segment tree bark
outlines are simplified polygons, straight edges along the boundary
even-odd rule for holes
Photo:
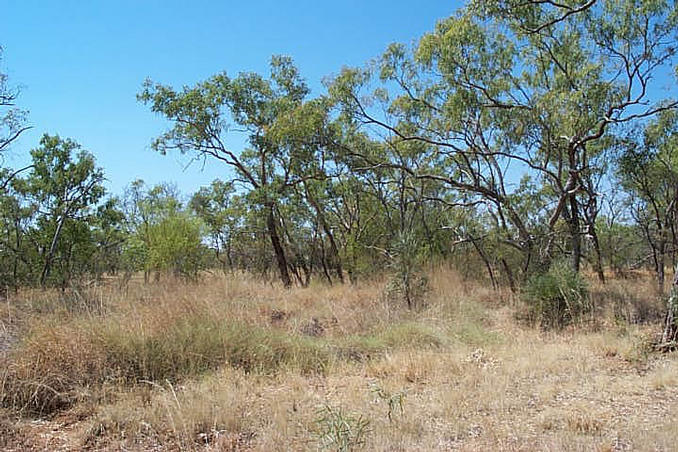
[[[602,255],[598,238],[597,233],[593,224],[589,224],[589,233],[591,237],[592,243],[594,249],[596,261],[595,262],[597,275],[600,282],[604,284],[606,283],[603,266],[603,262]]]
[[[61,231],[64,223],[66,219],[65,213],[59,220],[55,233],[51,242],[50,247],[46,256],[45,260],[41,274],[40,283],[41,287],[45,287],[47,278],[48,278],[50,273],[52,260],[54,255]]]
[[[660,240],[657,246],[658,248],[657,253],[656,268],[658,289],[658,293],[662,294],[664,293],[665,277],[665,263],[666,247],[666,243],[664,239],[660,239]]]
[[[581,239],[579,215],[578,203],[575,194],[570,195],[570,217],[569,221],[570,229],[572,254],[571,261],[571,267],[574,272],[578,273],[580,269],[582,252],[581,251]]]
[[[274,251],[282,283],[286,288],[292,285],[288,270],[288,264],[278,233],[274,213],[274,204],[271,202],[266,203],[267,215],[267,226],[269,235]]]
[[[497,283],[495,278],[493,269],[490,261],[481,244],[480,245],[475,237],[469,236],[469,238],[474,247],[481,258],[487,270],[489,277],[491,281],[492,287],[495,291],[497,288]]]
[[[512,271],[511,270],[508,264],[504,258],[502,258],[501,261],[505,273],[509,284],[509,287],[512,293],[517,293],[515,282]]]
[[[664,329],[660,343],[658,347],[664,350],[675,350],[678,345],[678,268],[676,268],[670,296],[667,303],[667,313],[665,319]]]

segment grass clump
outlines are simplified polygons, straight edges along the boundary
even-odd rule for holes
[[[530,320],[538,322],[545,329],[560,328],[578,319],[593,309],[589,298],[587,284],[580,274],[574,271],[564,264],[554,264],[546,273],[534,276],[528,282],[523,291],[523,298],[528,306]]]
[[[405,391],[391,392],[383,388],[376,383],[371,384],[371,392],[380,400],[386,403],[387,407],[387,417],[389,422],[393,422],[395,413],[404,416],[404,402],[406,395]]]
[[[413,323],[402,323],[384,329],[373,334],[349,337],[338,342],[337,347],[337,355],[353,360],[364,361],[384,353],[388,350],[409,348],[416,349],[438,347],[444,345],[444,338],[433,329],[424,325]]]
[[[332,450],[339,452],[349,452],[364,447],[366,442],[366,438],[369,433],[370,420],[362,415],[347,412],[341,408],[336,408],[326,404],[317,410],[316,427],[315,433],[318,439],[319,443],[321,449]]]
[[[104,382],[106,375],[106,358],[98,344],[92,337],[80,330],[62,326],[41,325],[33,330],[7,358],[4,369],[0,371],[0,405],[23,414],[45,415],[67,408],[80,399],[85,397],[95,382]]]
[[[190,318],[179,320],[168,328],[149,335],[141,334],[129,335],[125,328],[115,327],[105,333],[105,344],[109,361],[115,368],[124,369],[126,379],[159,381],[200,374],[224,364],[250,372],[269,374],[284,366],[297,368],[306,373],[323,372],[329,362],[330,354],[322,342],[310,338],[288,335],[274,330],[257,327],[240,322],[222,322],[200,314]]]
[[[442,346],[444,341],[440,334],[432,328],[421,324],[407,322],[386,329],[378,335],[388,348],[415,348],[438,347]]]
[[[249,373],[269,375],[284,369],[292,369],[305,374],[325,374],[334,361],[340,359],[363,361],[395,348],[438,347],[443,341],[436,332],[425,326],[412,323],[398,324],[375,333],[338,341],[289,333],[281,330],[253,325],[240,321],[211,316],[203,311],[176,317],[159,328],[141,320],[137,322],[122,321],[124,317],[109,316],[103,323],[101,318],[76,319],[61,325],[38,324],[8,359],[8,365],[0,374],[0,405],[27,414],[48,415],[70,407],[79,401],[97,399],[106,384],[132,386],[144,382],[178,381],[208,373],[225,365]]]
[[[44,415],[68,408],[81,399],[92,396],[91,391],[111,382],[135,385],[142,381],[171,381],[202,374],[226,364],[249,373],[271,374],[283,367],[295,368],[304,373],[323,373],[330,363],[332,355],[328,347],[320,341],[235,322],[220,322],[205,315],[195,315],[179,320],[157,331],[148,331],[143,328],[113,321],[98,326],[95,320],[59,326],[42,326],[29,335],[8,360],[9,364],[0,376],[0,405],[29,414]]]
[[[169,450],[196,450],[204,448],[211,450],[241,450],[252,437],[252,429],[255,422],[246,398],[251,389],[248,375],[241,371],[229,368],[225,368],[177,386],[169,382],[147,382],[122,395],[113,403],[101,407],[89,424],[82,442],[92,449],[111,449],[111,441],[119,443],[121,449],[145,449],[142,445],[146,443]]]

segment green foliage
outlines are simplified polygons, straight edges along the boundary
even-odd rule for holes
[[[454,15],[441,21],[412,48],[398,44],[390,45],[381,58],[361,69],[345,68],[333,81],[328,91],[339,106],[341,117],[367,136],[387,136],[369,151],[361,149],[351,155],[356,167],[376,168],[375,174],[391,171],[392,192],[406,186],[408,194],[418,192],[417,181],[433,181],[443,186],[442,192],[424,193],[448,207],[474,205],[470,215],[483,217],[484,234],[475,240],[462,234],[457,242],[473,243],[493,281],[501,269],[512,288],[528,275],[547,267],[551,258],[569,255],[576,271],[587,254],[602,277],[601,253],[596,235],[596,220],[601,211],[601,190],[615,161],[616,143],[626,125],[641,123],[677,107],[676,99],[666,99],[644,88],[659,74],[665,74],[675,63],[678,32],[676,6],[670,2],[625,0],[600,2],[522,2],[510,0],[471,1]],[[528,174],[531,184],[517,184],[515,174]],[[633,70],[646,64],[647,71]],[[399,197],[405,206],[407,195]]]
[[[153,148],[162,154],[177,151],[225,164],[228,178],[197,191],[186,206],[174,186],[133,182],[122,201],[104,200],[103,173],[90,153],[71,140],[45,135],[32,154],[32,166],[16,171],[0,167],[0,284],[5,290],[23,285],[67,286],[76,279],[101,278],[103,274],[167,272],[194,278],[206,266],[219,266],[225,271],[248,269],[268,278],[276,269],[284,285],[307,285],[318,276],[330,284],[387,269],[394,275],[384,292],[388,301],[414,309],[424,305],[429,286],[423,271],[425,259],[452,259],[470,277],[486,272],[494,288],[504,283],[514,291],[531,275],[549,268],[551,261],[570,256],[575,272],[587,259],[604,279],[603,262],[619,273],[631,266],[653,264],[662,282],[665,262],[677,246],[676,219],[678,101],[666,97],[651,84],[673,69],[678,52],[678,10],[672,2],[653,0],[618,0],[562,3],[508,0],[472,0],[451,17],[443,18],[413,46],[394,43],[364,68],[345,68],[327,84],[327,95],[311,98],[309,87],[290,57],[273,56],[267,73],[218,74],[180,89],[146,80],[137,99],[168,121],[169,129],[153,140]],[[0,72],[0,153],[24,130],[25,114],[13,106],[18,93]],[[604,209],[601,186],[618,185],[628,193],[623,219]],[[226,144],[243,141],[247,144],[238,150]]]
[[[148,255],[148,248],[145,242],[137,235],[132,235],[125,240],[121,255],[121,268],[130,274],[136,271],[142,270],[146,268],[146,264],[149,260]]]
[[[122,219],[113,199],[101,204],[105,194],[103,170],[97,167],[93,155],[71,140],[55,136],[43,135],[38,148],[31,151],[32,163],[23,173],[14,176],[0,198],[0,209],[2,233],[0,241],[3,259],[0,265],[0,285],[16,288],[21,285],[68,286],[74,278],[92,275],[96,277],[105,270],[115,266],[116,245],[121,237],[116,237]]]
[[[581,318],[585,314],[592,310],[592,305],[588,295],[588,291],[586,283],[582,276],[563,263],[555,263],[546,273],[534,276],[530,279],[523,290],[523,298],[528,305],[532,319],[539,322],[543,328],[560,328],[571,322]]]
[[[277,56],[271,59],[269,79],[254,73],[243,73],[234,78],[222,73],[179,92],[168,86],[146,82],[137,98],[172,122],[172,128],[153,142],[154,149],[163,154],[172,149],[178,149],[182,152],[196,152],[201,156],[215,158],[230,167],[234,174],[234,180],[240,183],[251,206],[264,220],[282,282],[286,286],[292,285],[288,263],[289,251],[282,245],[279,203],[307,178],[321,172],[317,164],[322,153],[329,144],[326,136],[327,106],[325,102],[303,102],[310,90],[290,58]],[[238,151],[226,148],[224,143],[232,123],[247,131],[248,147]]]
[[[638,262],[642,262],[647,253],[646,242],[645,244],[642,230],[628,218],[616,219],[603,216],[598,223],[598,235],[603,256],[605,262],[616,275],[620,276],[624,276],[627,271],[635,266]]]
[[[125,204],[128,236],[122,254],[122,262],[126,271],[131,272],[142,270],[146,272],[171,273],[177,276],[195,278],[200,270],[207,265],[207,249],[203,242],[205,227],[204,222],[183,206],[176,189],[169,184],[162,184],[147,188],[142,180],[136,180],[128,189],[124,203]]]
[[[203,267],[205,250],[202,244],[202,225],[198,219],[192,218],[185,213],[173,213],[162,219],[156,224],[151,225],[147,230],[148,244],[148,251],[146,265],[147,270],[166,272],[171,272],[178,276],[196,277],[199,270]]]
[[[645,125],[643,129],[638,128],[628,133],[621,142],[622,153],[620,157],[616,177],[629,194],[628,209],[634,220],[638,235],[642,235],[651,250],[660,291],[664,290],[664,276],[668,250],[671,242],[674,247],[677,241],[674,225],[676,221],[676,193],[678,193],[678,115],[675,110],[669,110],[662,113]]]
[[[389,255],[389,268],[393,271],[393,275],[386,288],[385,294],[389,302],[405,302],[409,309],[421,308],[430,289],[428,280],[422,269],[422,265],[425,254],[417,238],[411,233],[402,233],[398,237]]]
[[[339,452],[348,452],[359,449],[365,446],[367,436],[370,431],[370,420],[362,415],[347,412],[340,407],[336,408],[329,405],[325,404],[316,411],[316,428],[315,433],[318,438],[320,448],[332,450]]]
[[[246,216],[246,208],[240,197],[234,194],[235,190],[233,185],[216,179],[209,187],[202,187],[191,199],[189,205],[198,218],[205,224],[207,235],[210,241],[211,248],[215,251],[216,257],[222,267],[233,269],[234,265],[233,249],[235,245],[236,239],[240,232]]]

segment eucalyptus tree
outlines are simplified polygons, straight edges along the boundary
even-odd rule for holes
[[[351,283],[357,282],[358,275],[364,265],[361,261],[366,254],[368,247],[375,244],[375,234],[371,232],[371,228],[377,228],[377,234],[383,224],[379,217],[385,217],[372,198],[365,195],[366,188],[359,179],[357,174],[343,174],[328,183],[326,187],[325,209],[327,213],[326,218],[332,229],[337,249],[337,253],[343,269],[347,271]]]
[[[85,244],[89,239],[89,223],[92,219],[95,205],[101,200],[105,193],[103,185],[104,177],[102,169],[98,167],[92,154],[82,149],[80,145],[69,139],[63,139],[57,136],[43,135],[39,147],[31,151],[32,161],[32,168],[25,180],[25,193],[38,211],[33,227],[41,259],[39,283],[45,287],[56,259],[67,269],[71,263],[76,247]],[[64,234],[69,240],[63,240]]]
[[[332,272],[340,282],[344,282],[343,266],[336,240],[336,229],[328,219],[327,202],[329,195],[328,190],[333,180],[344,170],[339,159],[343,131],[341,125],[330,116],[331,104],[325,96],[306,101],[297,108],[291,110],[280,116],[270,131],[270,135],[279,146],[292,150],[286,171],[293,175],[302,176],[301,182],[288,189],[280,206],[289,215],[280,215],[281,224],[296,263],[291,268],[299,266],[305,275],[303,284],[308,284],[311,274],[320,268],[328,282],[332,284]]]
[[[99,280],[104,274],[116,275],[123,267],[123,251],[129,236],[125,228],[125,217],[119,197],[109,197],[98,205],[90,223],[91,239],[95,249],[89,269],[90,274]]]
[[[190,207],[206,226],[211,247],[215,253],[216,258],[223,270],[233,271],[236,265],[234,254],[235,243],[243,230],[246,208],[240,196],[235,193],[235,188],[232,183],[215,180],[209,186],[200,188],[191,198]]]
[[[34,278],[35,267],[33,263],[38,259],[30,238],[27,234],[35,218],[36,212],[35,206],[24,202],[24,194],[25,182],[20,178],[15,178],[7,183],[4,192],[0,194],[0,290],[5,293],[10,289],[16,290],[23,285],[31,283]]]
[[[319,177],[316,173],[302,174],[292,169],[300,167],[302,160],[315,158],[313,147],[299,148],[297,139],[292,140],[282,139],[282,124],[289,124],[289,117],[302,108],[310,90],[289,57],[272,57],[270,78],[253,73],[243,73],[232,79],[223,72],[205,81],[178,91],[168,86],[146,82],[138,98],[172,122],[172,128],[154,141],[153,147],[163,154],[172,150],[191,152],[198,158],[211,158],[224,163],[233,175],[229,179],[245,190],[248,197],[265,218],[267,231],[273,250],[281,280],[286,287],[292,284],[288,268],[288,258],[281,235],[278,202],[288,191],[306,180]],[[249,147],[239,150],[228,146],[229,133],[235,130],[243,131]]]
[[[324,242],[321,238],[320,262],[327,281],[331,284],[333,280],[329,270],[332,269],[340,283],[344,283],[344,267],[340,253],[335,225],[331,222],[330,213],[328,209],[331,193],[329,189],[332,183],[330,179],[325,180],[307,181],[303,183],[303,195],[312,210],[312,215],[315,216],[315,229],[316,235],[324,233],[329,251],[325,250]]]
[[[676,107],[676,100],[661,98],[652,81],[670,72],[675,62],[677,13],[673,2],[646,0],[616,0],[580,2],[502,1],[472,2],[455,16],[440,21],[434,30],[423,37],[413,49],[394,43],[377,62],[363,69],[345,69],[329,86],[343,116],[371,136],[385,135],[384,142],[397,145],[420,143],[426,166],[412,166],[392,158],[364,157],[365,163],[376,168],[391,166],[408,172],[411,178],[437,180],[497,220],[503,243],[522,252],[525,274],[531,265],[548,266],[559,237],[565,234],[572,268],[578,271],[583,253],[582,236],[591,237],[594,249],[597,242],[595,224],[599,209],[600,181],[609,174],[607,162],[615,133],[621,125],[637,122]],[[547,200],[541,224],[531,224],[521,212],[527,199],[517,193],[521,173],[542,187]],[[599,275],[603,277],[600,262],[596,258]]]
[[[27,173],[17,174],[8,182],[4,192],[0,197],[0,260],[0,284],[6,288],[16,288],[27,285],[58,285],[65,289],[71,283],[73,278],[85,275],[98,277],[106,271],[114,270],[118,259],[122,216],[114,198],[100,203],[105,193],[103,171],[97,167],[94,157],[74,141],[46,135],[41,138],[39,147],[31,151],[32,162]]]
[[[630,270],[645,264],[652,257],[647,255],[647,248],[643,232],[633,217],[634,194],[620,179],[620,172],[618,167],[615,172],[614,184],[606,191],[603,197],[604,212],[598,219],[597,228],[600,239],[601,252],[605,265],[609,267],[617,277],[625,278]],[[625,160],[622,152],[621,161]]]
[[[537,169],[545,182],[554,188],[557,201],[548,222],[551,226],[562,217],[569,226],[573,269],[578,270],[581,253],[580,239],[583,234],[590,238],[597,257],[597,269],[602,280],[602,269],[595,223],[599,211],[601,179],[607,175],[609,152],[614,146],[614,135],[622,126],[635,123],[676,107],[676,101],[657,94],[654,79],[669,75],[675,64],[678,12],[674,3],[660,0],[621,0],[519,3],[512,0],[496,0],[487,2],[475,2],[471,7],[482,17],[493,17],[514,42],[520,46],[521,62],[533,68],[521,71],[519,80],[510,80],[518,90],[511,89],[515,97],[522,96],[528,108],[519,110],[525,114],[514,125],[524,133],[511,143],[534,151],[527,157],[533,162],[540,162]]]
[[[669,255],[675,256],[678,245],[678,237],[676,233],[676,224],[678,209],[678,111],[668,111],[646,126],[642,133],[632,135],[626,142],[627,147],[620,161],[618,173],[622,186],[631,193],[631,212],[636,223],[642,230],[651,253],[660,293],[664,291],[666,260]]]
[[[16,101],[20,92],[17,88],[10,85],[8,77],[6,73],[0,71],[0,158],[4,158],[3,153],[8,150],[11,144],[17,140],[21,134],[31,128],[26,124],[26,111],[21,109],[16,106]],[[21,172],[26,171],[29,167],[22,168],[17,170],[10,170],[0,163],[0,189],[5,190],[12,179]],[[3,50],[0,45],[0,62],[2,62],[2,54]]]

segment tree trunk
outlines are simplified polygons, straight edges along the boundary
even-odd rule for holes
[[[344,277],[340,254],[333,234],[320,207],[314,197],[310,193],[307,187],[306,190],[306,194],[309,201],[315,210],[319,222],[329,242],[331,254],[330,262],[333,263],[337,277],[342,284],[344,283]]]
[[[303,286],[303,280],[299,272],[297,267],[293,265],[289,265],[289,270],[296,279],[296,280],[298,283],[298,284]]]
[[[323,273],[329,284],[332,285],[332,279],[327,265],[326,258],[324,253],[324,251],[320,257]]]
[[[45,287],[47,278],[48,278],[50,273],[52,261],[63,225],[66,219],[66,215],[63,215],[59,220],[56,230],[51,243],[50,247],[46,256],[41,275],[40,282],[41,287]]]
[[[674,350],[678,345],[678,268],[676,268],[670,296],[667,303],[667,313],[665,319],[664,331],[662,335],[661,342],[658,347],[664,350]]]
[[[230,236],[228,240],[226,243],[226,253],[229,270],[232,274],[234,270],[234,268],[232,253],[232,245]]]
[[[286,288],[291,286],[292,284],[289,274],[287,261],[278,233],[274,213],[274,204],[271,202],[266,203],[267,213],[267,226],[269,235],[274,251],[282,283]]]
[[[501,261],[505,273],[509,284],[509,287],[512,293],[516,293],[517,292],[515,282],[512,271],[511,270],[508,264],[504,258],[502,258]]]
[[[657,277],[657,285],[658,293],[662,294],[664,293],[665,277],[665,266],[666,244],[665,240],[661,239],[657,245],[656,271]]]
[[[495,291],[497,289],[497,285],[491,263],[489,259],[481,245],[477,241],[474,237],[469,236],[470,240],[477,252],[481,258],[487,270],[489,277],[491,281],[492,287]]]
[[[578,203],[574,194],[570,195],[570,216],[569,220],[570,229],[572,254],[571,261],[571,268],[574,272],[578,273],[580,269],[582,252],[581,249],[581,239],[579,215]]]
[[[589,233],[591,237],[594,250],[595,254],[595,260],[596,270],[598,277],[599,281],[604,284],[606,283],[604,272],[602,255],[598,238],[597,233],[593,224],[589,225]]]

